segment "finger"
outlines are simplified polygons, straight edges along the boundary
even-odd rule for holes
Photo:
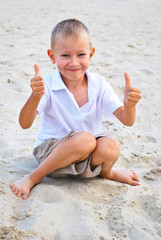
[[[33,87],[33,90],[36,91],[44,91],[45,89],[46,88],[41,86],[40,86]]]
[[[141,94],[138,92],[134,92],[130,91],[128,94],[128,96],[136,98],[141,98]]]
[[[35,74],[37,76],[41,75],[40,74],[40,70],[38,64],[34,64]]]
[[[43,86],[44,85],[43,78],[41,76],[37,78],[38,77],[36,77],[32,79],[31,79],[30,83],[33,85],[38,86]]]
[[[130,78],[128,73],[124,73],[125,81],[125,89],[127,89],[131,88],[131,83]]]
[[[135,103],[139,102],[140,98],[136,98],[129,96],[128,95],[128,99],[127,97],[128,102]]]
[[[130,89],[130,93],[131,92],[141,93],[141,90],[137,89],[139,88],[133,87]]]

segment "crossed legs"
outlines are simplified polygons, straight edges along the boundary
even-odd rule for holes
[[[92,153],[92,157],[91,168],[94,169],[94,167],[100,164],[102,164],[102,169],[100,175],[100,177],[111,180],[117,181],[122,183],[126,183],[133,186],[140,185],[139,180],[139,179],[136,173],[132,170],[121,168],[115,168],[113,167],[118,158],[120,154],[120,148],[116,141],[110,138],[98,138],[97,141],[97,145],[94,152]]]
[[[75,134],[71,137],[61,142],[51,153],[39,167],[34,170],[31,174],[25,176],[19,180],[15,181],[9,185],[14,194],[25,199],[27,199],[33,186],[40,182],[45,176],[56,170],[67,166],[74,162],[78,161],[82,161],[87,158],[90,153],[92,153],[91,168],[93,169],[98,165],[102,164],[102,170],[100,174],[100,177],[133,185],[139,185],[139,179],[135,172],[131,170],[123,169],[114,169],[113,166],[117,160],[119,156],[120,152],[119,147],[116,142],[112,139],[106,138],[100,138],[96,140],[90,133],[86,132],[80,132]]]

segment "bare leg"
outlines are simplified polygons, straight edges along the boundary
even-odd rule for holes
[[[88,155],[95,149],[96,145],[96,141],[95,139],[90,133],[86,132],[80,132],[65,140],[61,142],[45,160],[43,163],[30,174],[26,176],[21,179],[14,182],[10,184],[10,186],[12,190],[18,197],[22,197],[23,199],[27,199],[29,196],[31,188],[38,183],[47,175],[52,172],[56,170],[67,166],[76,161],[81,161],[87,158]]]
[[[100,176],[107,179],[117,181],[122,183],[126,183],[133,186],[140,185],[138,175],[132,170],[120,168],[116,169],[117,168],[113,168],[113,166],[117,160],[120,154],[120,149],[118,145],[113,139],[107,138],[100,138],[98,139],[97,140],[97,146],[92,154],[92,158],[91,165],[92,168],[95,168],[97,165],[102,164],[102,168]]]

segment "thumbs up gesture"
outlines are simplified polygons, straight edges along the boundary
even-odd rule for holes
[[[131,107],[133,107],[138,103],[141,98],[141,91],[138,89],[134,87],[132,87],[129,75],[126,73],[124,74],[125,80],[125,87],[124,102],[124,106]]]
[[[41,75],[40,74],[40,70],[38,65],[36,63],[34,66],[35,73],[35,77],[31,79],[30,85],[32,89],[33,93],[33,94],[35,97],[40,98],[44,95],[45,92],[45,88],[43,79]]]

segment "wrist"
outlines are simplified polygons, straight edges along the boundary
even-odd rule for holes
[[[128,104],[124,103],[124,108],[129,109],[129,110],[136,109],[136,104],[130,103],[126,103]]]
[[[40,101],[40,100],[42,96],[39,96],[35,95],[32,91],[32,95],[31,93],[33,99],[36,100]]]

